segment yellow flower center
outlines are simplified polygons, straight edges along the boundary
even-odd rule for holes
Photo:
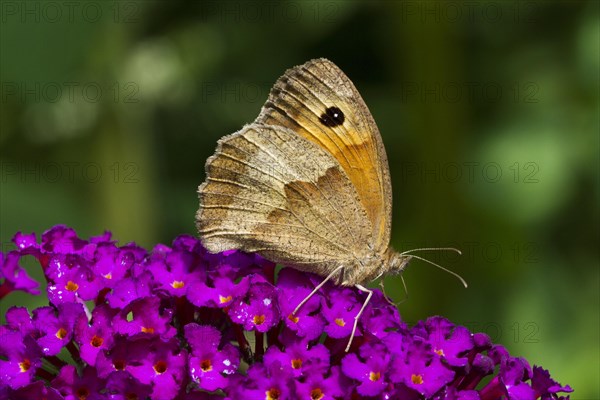
[[[207,372],[212,370],[212,364],[210,359],[206,359],[201,361],[200,366],[203,372]]]
[[[232,300],[232,296],[225,296],[219,295],[219,300],[221,304],[223,304],[231,301]]]
[[[380,372],[370,372],[369,377],[370,380],[374,382],[379,380],[381,376]]]
[[[175,289],[180,289],[184,287],[185,285],[186,284],[182,281],[173,281],[171,284],[171,286]]]
[[[255,317],[254,315],[253,321],[255,325],[260,325],[264,323],[266,318],[265,315],[256,315]]]
[[[418,374],[413,374],[412,373],[411,378],[412,383],[418,385],[423,384],[423,380],[422,375]]]
[[[341,327],[345,326],[346,323],[345,322],[342,318],[336,318],[334,321],[337,325]]]
[[[324,394],[320,388],[316,388],[312,390],[310,394],[311,398],[311,400],[321,400],[324,396]]]
[[[19,364],[19,368],[21,372],[26,372],[30,369],[31,365],[31,361],[30,360],[26,358],[21,362]]]
[[[153,367],[153,368],[157,374],[163,374],[167,369],[167,365],[165,361],[158,361]]]
[[[61,328],[56,332],[56,336],[57,338],[62,340],[63,339],[67,336],[67,332],[66,329],[62,328]]]
[[[266,393],[266,397],[265,400],[278,400],[281,394],[281,392],[276,388],[271,388],[271,389],[265,392]]]
[[[90,343],[92,346],[97,348],[101,346],[103,343],[103,338],[98,336],[94,335],[91,340]]]

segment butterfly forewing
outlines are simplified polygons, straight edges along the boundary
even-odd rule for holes
[[[356,260],[363,258],[368,245],[373,243],[367,214],[351,181],[332,155],[285,127],[251,124],[236,133],[221,139],[214,155],[208,159],[206,166],[207,180],[199,187],[200,205],[196,220],[200,236],[204,245],[212,252],[235,249],[258,253],[276,262],[324,275],[341,265],[356,265]]]
[[[339,68],[326,59],[317,59],[289,70],[276,82],[256,122],[276,126],[283,126],[290,129],[296,134],[314,143],[332,155],[353,185],[370,222],[370,230],[374,240],[374,248],[381,252],[385,251],[389,243],[391,227],[391,185],[387,158],[379,131],[367,107],[353,84]]]

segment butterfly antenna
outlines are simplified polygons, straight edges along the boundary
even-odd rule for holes
[[[442,247],[440,248],[420,248],[408,250],[401,253],[401,255],[405,255],[416,251],[452,251],[457,253],[462,256],[462,252],[459,249],[450,247]]]
[[[461,251],[455,248],[421,248],[419,249],[414,249],[406,251],[401,253],[401,255],[408,255],[413,258],[415,258],[430,264],[456,277],[464,286],[466,288],[468,287],[467,283],[459,274],[448,269],[434,262],[421,257],[409,253],[416,251],[453,251],[459,254],[462,254]]]

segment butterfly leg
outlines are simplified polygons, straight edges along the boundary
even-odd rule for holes
[[[382,293],[384,298],[388,303],[389,304],[395,306],[396,304],[389,298],[385,292],[384,283],[383,279],[382,279],[379,284],[381,288]]]
[[[405,296],[401,301],[397,303],[398,305],[402,303],[407,300],[409,296],[407,287],[405,281],[403,277],[403,275],[400,275],[404,290],[405,294]]]
[[[405,295],[403,299],[397,302],[395,302],[390,298],[389,298],[385,292],[384,286],[384,282],[382,279],[380,282],[380,286],[384,297],[387,302],[391,305],[396,307],[401,304],[408,300],[408,292],[406,284],[404,279],[402,275],[400,275],[401,280],[404,288]]]
[[[360,291],[368,293],[367,297],[358,313],[354,318],[355,319],[353,327],[348,344],[345,350],[347,352],[348,352],[351,346],[357,327],[358,321],[363,312],[370,300],[373,294],[373,291],[359,284],[357,284],[354,286],[360,290]]]
[[[336,268],[327,276],[327,277],[314,288],[312,292],[303,299],[294,310],[291,315],[295,315],[298,312],[302,305],[304,305],[322,286],[329,280],[339,271],[344,268],[344,266],[340,266]]]

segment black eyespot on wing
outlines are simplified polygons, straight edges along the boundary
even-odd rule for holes
[[[324,125],[328,127],[334,127],[339,126],[343,124],[345,120],[344,113],[337,107],[333,106],[328,108],[327,108],[325,112],[320,116],[319,121]]]

